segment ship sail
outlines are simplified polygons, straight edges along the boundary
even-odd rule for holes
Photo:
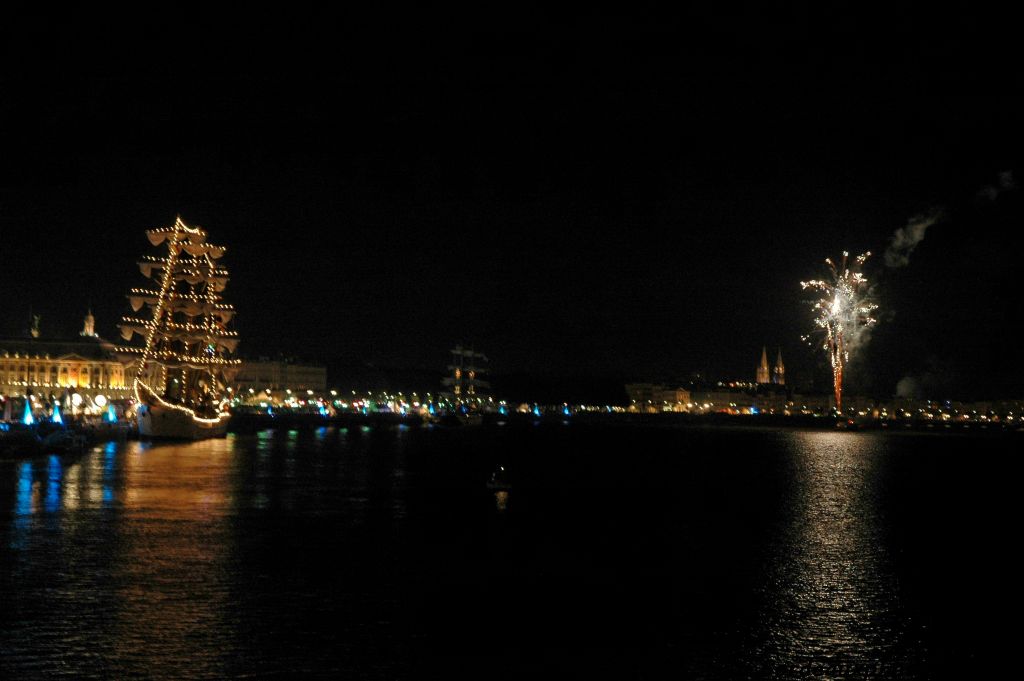
[[[152,282],[150,287],[130,289],[128,299],[132,309],[138,316],[125,316],[120,327],[123,340],[134,343],[118,349],[134,356],[136,371],[134,385],[137,400],[140,432],[144,435],[193,438],[223,434],[228,419],[226,385],[241,361],[231,357],[238,344],[238,333],[227,328],[235,313],[232,306],[223,302],[222,295],[230,276],[220,262],[226,251],[225,247],[207,243],[207,233],[199,227],[189,227],[178,217],[172,227],[146,231],[149,242],[164,251],[161,256],[145,256],[138,264],[141,274]]]

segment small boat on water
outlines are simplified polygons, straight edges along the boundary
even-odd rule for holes
[[[498,466],[492,474],[487,484],[488,489],[498,491],[506,491],[511,489],[511,483],[508,477],[507,472],[504,466]]]

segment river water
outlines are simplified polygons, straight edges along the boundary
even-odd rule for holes
[[[268,431],[191,444],[108,443],[74,456],[0,460],[0,676],[11,678],[526,678],[553,673],[565,678],[925,678],[986,675],[1018,657],[1015,634],[1022,603],[1019,558],[1021,443],[1017,437],[710,428],[572,426],[435,428],[366,427]],[[485,483],[496,464],[508,468],[512,490],[490,491]]]

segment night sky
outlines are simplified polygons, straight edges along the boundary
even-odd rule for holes
[[[170,224],[177,213],[229,248],[225,261],[233,276],[225,297],[237,306],[243,355],[293,354],[326,362],[440,371],[452,345],[462,341],[488,353],[495,373],[570,380],[683,379],[698,371],[708,377],[752,380],[762,346],[781,347],[792,379],[825,387],[825,357],[799,340],[812,323],[799,280],[820,276],[824,257],[873,250],[866,271],[881,305],[880,322],[852,369],[848,391],[891,395],[904,377],[934,397],[1024,396],[1024,344],[1014,331],[1021,314],[1021,198],[1024,107],[1020,50],[994,26],[958,16],[934,31],[910,15],[870,21],[847,15],[819,24],[801,16],[704,17],[634,26],[607,21],[446,32],[349,23],[332,16],[175,32],[144,23],[129,33],[88,34],[36,24],[5,36],[0,74],[0,335],[22,334],[34,309],[47,335],[76,333],[90,303],[101,335],[114,339],[128,288],[143,284],[134,261],[149,249],[142,230]],[[886,268],[882,255],[892,234],[916,214],[944,211],[902,268]]]

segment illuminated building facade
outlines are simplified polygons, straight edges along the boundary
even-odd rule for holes
[[[263,358],[257,360],[243,360],[233,381],[236,391],[246,391],[251,388],[255,391],[308,390],[322,392],[327,389],[327,373],[325,367],[321,366],[297,363],[285,360],[271,360]]]
[[[23,395],[30,391],[34,393],[55,393],[69,388],[83,394],[92,395],[102,394],[115,398],[127,397],[130,389],[126,382],[127,365],[116,353],[114,345],[96,335],[94,318],[91,313],[86,316],[83,330],[77,338],[47,338],[40,335],[37,322],[28,337],[14,338],[0,338],[0,395]]]
[[[625,384],[625,390],[631,402],[631,410],[652,413],[666,411],[682,412],[688,410],[688,406],[692,401],[691,391],[683,388],[669,388],[661,384],[643,383]]]

